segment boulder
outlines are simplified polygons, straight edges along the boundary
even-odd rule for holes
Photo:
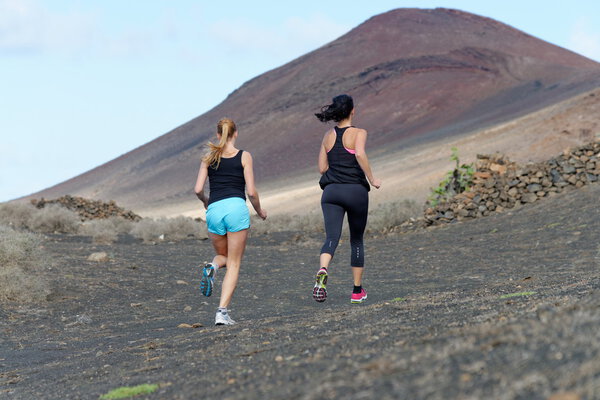
[[[87,259],[88,261],[97,262],[107,262],[109,259],[108,254],[105,252],[95,252],[91,254],[90,254]]]

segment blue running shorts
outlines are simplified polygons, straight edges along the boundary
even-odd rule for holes
[[[239,197],[233,197],[217,201],[209,205],[207,209],[206,216],[207,227],[209,232],[219,235],[226,235],[227,232],[235,232],[250,228],[250,217],[247,205],[245,200]]]

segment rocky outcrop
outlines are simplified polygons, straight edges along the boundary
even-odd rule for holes
[[[567,149],[560,155],[545,162],[521,166],[511,162],[504,155],[477,155],[473,186],[467,191],[456,195],[448,201],[426,209],[424,215],[425,225],[433,225],[475,218],[519,207],[525,204],[533,203],[569,188],[579,188],[587,184],[597,182],[600,175],[600,140],[574,149]]]
[[[42,197],[40,200],[34,199],[30,202],[38,208],[43,208],[47,205],[52,204],[57,204],[77,213],[80,217],[82,221],[97,219],[105,219],[111,217],[120,217],[128,220],[137,221],[142,218],[133,212],[124,209],[120,207],[112,200],[108,202],[87,199],[80,197],[66,195],[59,198],[51,200],[46,200]]]

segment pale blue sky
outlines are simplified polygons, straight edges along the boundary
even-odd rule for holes
[[[600,2],[593,0],[570,1],[427,1],[371,1],[305,0],[294,2],[268,1],[226,1],[156,0],[134,1],[110,0],[0,0],[0,201],[5,201],[43,189],[77,175],[114,158],[159,136],[212,108],[243,83],[255,76],[285,63],[338,37],[372,16],[398,7],[455,8],[493,18],[545,40],[600,61]]]

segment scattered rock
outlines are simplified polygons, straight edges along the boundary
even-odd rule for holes
[[[80,324],[88,324],[92,323],[92,319],[84,314],[80,315],[76,315],[76,322]]]
[[[531,203],[535,202],[538,198],[538,196],[534,193],[526,193],[522,195],[521,200],[522,202],[527,203]]]
[[[561,393],[557,393],[548,397],[548,400],[581,400],[581,398],[579,394],[572,392],[563,392]]]
[[[192,307],[188,305],[184,307],[184,312],[190,312],[192,309]]]
[[[91,254],[90,254],[87,259],[88,261],[97,262],[107,262],[109,259],[108,254],[105,252],[96,252]]]
[[[130,303],[130,307],[139,307],[143,305],[143,303]]]
[[[188,285],[188,282],[187,282],[183,280],[178,280],[175,282],[179,285]]]
[[[177,326],[179,328],[183,328],[194,329],[204,326],[200,323],[188,324],[186,323],[182,323]]]

